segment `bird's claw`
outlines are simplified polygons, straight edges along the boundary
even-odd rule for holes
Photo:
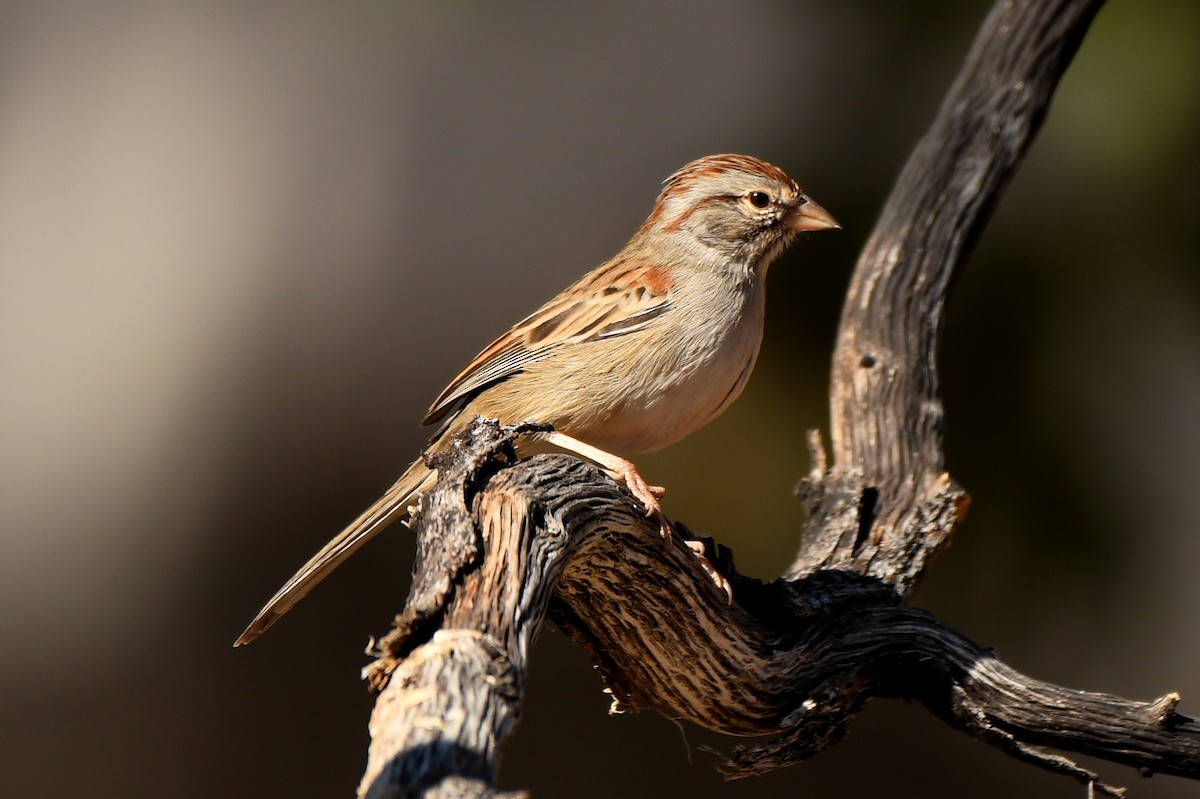
[[[622,468],[608,471],[613,478],[627,487],[630,491],[645,507],[646,516],[658,522],[660,534],[666,546],[670,546],[675,529],[661,508],[659,501],[665,493],[665,487],[648,485],[631,463],[625,463]],[[726,594],[728,604],[733,605],[733,593],[731,584],[706,557],[704,543],[695,540],[680,539],[698,560],[700,566],[718,588]]]
[[[702,541],[694,539],[684,539],[683,543],[693,554],[697,559],[701,568],[718,588],[726,595],[728,605],[733,605],[733,594],[732,585],[724,575],[719,572],[706,555],[706,547]]]

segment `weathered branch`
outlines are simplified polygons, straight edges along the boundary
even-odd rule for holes
[[[501,469],[485,468],[485,454],[504,440],[491,422],[475,426],[479,439],[459,449],[471,467],[445,476],[417,524],[423,563],[450,564],[451,580],[415,582],[409,604],[369,674],[385,686],[372,721],[373,743],[363,796],[492,796],[497,753],[518,714],[529,649],[548,603],[553,617],[598,663],[616,703],[630,709],[649,707],[732,736],[779,735],[769,745],[735,751],[726,768],[730,776],[744,776],[798,762],[839,741],[849,720],[871,697],[898,696],[920,701],[948,723],[1030,761],[1115,793],[1090,772],[1038,747],[1046,746],[1093,755],[1149,771],[1200,778],[1200,724],[1175,712],[1177,694],[1146,703],[1062,688],[1021,675],[926,612],[885,601],[888,595],[843,589],[843,575],[822,573],[767,585],[739,576],[727,560],[720,563],[735,585],[733,606],[680,541],[666,547],[636,501],[595,468],[566,456],[542,456]],[[464,519],[477,534],[466,557],[446,555],[445,538],[458,536]],[[450,777],[473,779],[474,793],[464,795]]]
[[[931,127],[908,160],[859,259],[843,309],[831,378],[831,442],[834,464],[830,472],[810,478],[805,491],[811,519],[805,541],[788,575],[796,578],[820,569],[841,569],[876,578],[907,598],[965,513],[968,499],[945,473],[942,440],[943,412],[936,361],[945,303],[952,282],[1042,122],[1054,90],[1103,0],[1002,0],[993,7]],[[845,513],[847,501],[861,512]]]
[[[481,422],[437,465],[441,478],[415,523],[420,555],[410,599],[367,675],[382,690],[372,720],[372,748],[360,793],[365,796],[493,796],[498,752],[520,712],[528,653],[546,611],[599,663],[617,704],[651,707],[731,735],[777,735],[771,744],[735,751],[726,768],[735,777],[804,760],[839,740],[850,718],[873,696],[917,699],[950,724],[1032,763],[1075,777],[1101,793],[1120,794],[1088,771],[1042,747],[1085,753],[1146,770],[1200,778],[1200,724],[1176,712],[1177,694],[1147,704],[1053,686],[1019,674],[925,612],[902,606],[966,512],[967,497],[945,471],[936,354],[948,288],[1043,119],[1053,90],[1102,2],[1098,0],[1013,0],[994,7],[930,131],[905,167],[860,260],[846,301],[833,365],[830,469],[818,436],[812,438],[814,468],[802,491],[810,517],[803,546],[787,577],[768,586],[737,576],[727,552],[709,555],[733,583],[736,602],[730,606],[691,553],[676,540],[666,549],[631,497],[594,468],[564,456],[543,456],[511,465],[488,459],[508,447],[519,431]]]

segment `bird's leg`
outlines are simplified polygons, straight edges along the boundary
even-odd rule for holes
[[[562,449],[569,451],[597,464],[616,481],[625,485],[645,507],[647,516],[652,518],[659,523],[661,536],[668,539],[674,528],[661,509],[658,501],[665,493],[665,488],[648,484],[630,461],[559,432],[551,432],[544,437],[548,442]]]
[[[659,523],[660,533],[665,541],[669,541],[674,528],[657,501],[666,493],[664,488],[647,484],[630,461],[559,432],[551,432],[544,437],[547,442],[562,449],[576,454],[599,465],[615,480],[625,485],[646,508],[646,515]],[[703,542],[684,540],[684,544],[700,560],[700,565],[718,587],[726,594],[729,605],[733,600],[732,587],[705,556]]]

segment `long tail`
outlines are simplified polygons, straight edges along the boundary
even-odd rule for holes
[[[418,459],[397,481],[389,490],[307,562],[264,606],[234,644],[235,647],[248,644],[268,629],[342,562],[377,533],[407,511],[407,507],[413,499],[433,486],[437,474]]]

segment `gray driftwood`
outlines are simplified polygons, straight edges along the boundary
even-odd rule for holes
[[[561,454],[513,462],[511,443],[530,427],[504,428],[482,419],[436,465],[442,477],[414,522],[419,555],[408,603],[365,674],[380,691],[371,723],[372,742],[361,797],[493,797],[499,754],[520,715],[530,649],[547,614],[592,655],[620,706],[653,708],[733,736],[775,734],[771,744],[734,750],[724,767],[731,776],[749,775],[803,760],[839,740],[850,718],[873,696],[905,697],[921,702],[945,722],[1032,763],[1075,777],[1100,793],[1122,793],[1050,748],[1088,754],[1153,772],[1200,777],[1200,723],[1176,712],[1176,693],[1145,703],[1058,687],[1021,675],[929,614],[904,604],[965,513],[969,499],[944,470],[941,410],[935,355],[949,285],[1040,125],[1054,88],[1101,4],[1100,0],[1016,0],[995,5],[931,128],[905,166],[857,266],[843,312],[831,382],[831,465],[816,433],[811,438],[813,469],[800,491],[810,515],[802,547],[788,575],[768,586],[737,575],[726,549],[700,562],[677,540],[666,547],[633,498],[594,467]],[[734,583],[732,605],[703,571],[711,562]]]

